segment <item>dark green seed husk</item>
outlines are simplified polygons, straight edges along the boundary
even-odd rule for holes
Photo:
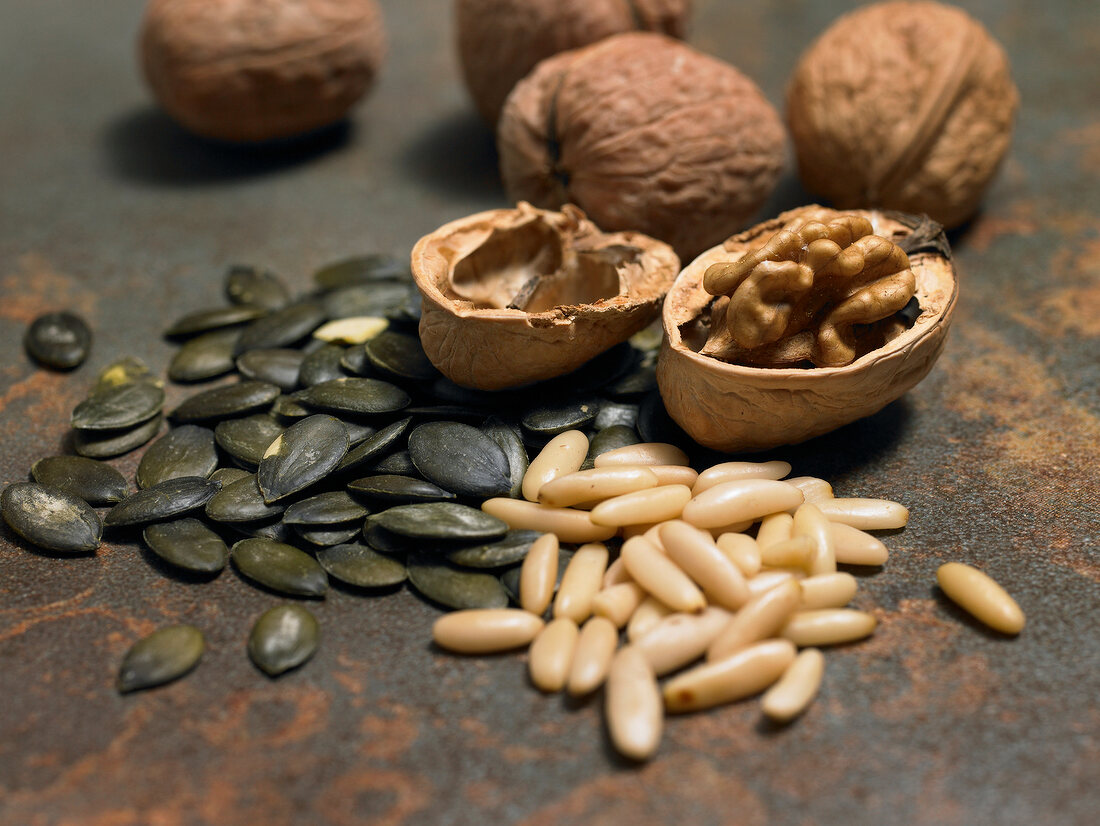
[[[155,416],[162,410],[165,394],[162,388],[149,382],[138,381],[124,384],[95,393],[77,405],[71,416],[71,424],[74,429],[85,430],[119,430],[128,429],[147,421]]]
[[[639,413],[639,406],[635,404],[619,403],[605,400],[600,402],[600,410],[593,423],[594,428],[599,431],[615,425],[627,426],[632,428],[636,425]]]
[[[634,428],[623,425],[613,425],[598,431],[590,440],[588,451],[580,469],[584,470],[594,467],[595,458],[604,452],[639,443],[641,440]]]
[[[345,491],[331,491],[318,494],[298,501],[288,506],[283,516],[283,521],[291,525],[316,526],[331,526],[346,522],[363,520],[370,513],[369,509],[354,499]]]
[[[616,399],[638,399],[658,389],[655,365],[642,365],[604,388],[604,392]]]
[[[369,360],[367,358],[365,348],[361,344],[347,347],[343,352],[339,363],[342,373],[350,374],[357,377],[365,376],[370,370]]]
[[[422,541],[411,539],[391,532],[380,526],[377,522],[377,515],[372,515],[366,519],[363,529],[363,539],[372,549],[389,554],[402,553],[416,548]]]
[[[304,387],[309,387],[323,382],[345,377],[340,365],[344,351],[343,347],[333,344],[325,344],[324,346],[306,356],[301,363],[299,374],[299,383]]]
[[[445,501],[455,499],[456,495],[429,482],[404,476],[385,474],[366,477],[348,482],[348,489],[352,492],[378,502],[397,504],[408,504],[420,502]]]
[[[355,524],[347,526],[308,527],[295,525],[291,526],[296,536],[315,546],[324,547],[346,543],[358,537],[361,531],[361,525]]]
[[[446,404],[444,405],[420,405],[407,407],[402,412],[420,422],[431,421],[451,421],[475,424],[481,424],[485,417],[485,413],[482,409]]]
[[[296,398],[308,407],[329,412],[359,415],[370,415],[396,412],[409,405],[410,397],[404,390],[388,382],[375,379],[349,377],[333,380],[314,385],[295,394]]]
[[[582,430],[593,422],[599,411],[599,404],[595,399],[581,400],[553,406],[541,406],[528,411],[521,421],[523,429],[538,438],[549,438],[569,430]]]
[[[304,663],[313,656],[316,651],[320,635],[319,625],[312,613],[300,606],[282,605],[269,609],[257,620],[250,633],[247,648],[249,656],[255,665],[272,678]]]
[[[378,432],[377,428],[367,425],[355,422],[343,421],[343,423],[348,432],[349,440],[351,445],[356,445],[364,441],[371,436]]]
[[[405,284],[391,281],[368,285],[354,285],[338,289],[325,294],[322,299],[326,311],[331,319],[336,320],[344,318],[366,316],[381,317],[394,308],[400,306],[406,299],[409,287]]]
[[[228,559],[228,549],[222,538],[199,520],[190,517],[148,526],[142,534],[146,544],[158,557],[174,566],[197,573],[216,573],[224,568]]]
[[[316,302],[308,301],[290,305],[255,321],[245,328],[236,346],[236,354],[240,355],[250,350],[288,347],[308,336],[327,319],[323,306]]]
[[[158,686],[179,678],[194,669],[206,648],[202,632],[190,625],[176,625],[160,629],[135,643],[124,657],[117,678],[117,690],[122,693]]]
[[[408,263],[392,256],[383,254],[369,254],[345,259],[328,264],[315,272],[313,276],[314,283],[323,290],[333,290],[348,286],[406,279],[410,278]]]
[[[309,597],[323,597],[328,587],[327,576],[319,564],[308,554],[288,544],[264,538],[254,538],[239,541],[233,545],[230,554],[234,564],[243,576],[279,593]]]
[[[522,480],[527,471],[529,464],[529,458],[518,426],[514,426],[496,417],[488,417],[480,429],[499,446],[507,458],[509,469],[509,476],[511,484],[508,494],[511,498],[520,498],[522,494]]]
[[[248,537],[261,538],[288,544],[297,539],[297,535],[291,527],[283,523],[280,518],[269,521],[242,523],[226,523],[229,527]]]
[[[40,548],[61,553],[76,553],[93,551],[99,546],[103,527],[100,518],[87,502],[61,490],[34,482],[17,482],[6,487],[0,497],[0,510],[6,523],[18,534],[30,543]]]
[[[163,387],[163,381],[153,374],[141,359],[133,356],[126,356],[107,365],[98,374],[89,396],[93,396],[118,386],[134,382],[144,382]]]
[[[412,539],[463,542],[491,541],[502,537],[508,532],[508,526],[503,521],[476,508],[449,502],[438,502],[394,506],[371,517],[381,527],[393,533]]]
[[[293,424],[270,444],[258,466],[257,478],[265,499],[272,502],[307,488],[323,479],[338,466],[347,453],[350,445],[347,430],[337,418],[325,415],[314,415]]]
[[[236,327],[211,331],[188,340],[175,354],[169,364],[167,377],[176,382],[194,382],[209,379],[231,372],[235,366],[233,351],[240,332]]]
[[[374,588],[392,586],[403,582],[407,577],[407,571],[404,564],[398,560],[377,552],[363,544],[341,544],[319,549],[316,553],[316,558],[329,575],[349,585],[365,588]]]
[[[213,481],[219,481],[224,487],[243,478],[253,475],[249,471],[236,467],[222,467],[215,470],[208,478]]]
[[[508,607],[509,599],[508,594],[496,576],[462,570],[432,557],[415,554],[410,557],[407,565],[409,581],[418,592],[432,601],[453,609],[487,609]]]
[[[73,446],[76,453],[84,457],[99,459],[121,455],[137,448],[149,441],[159,431],[164,415],[159,413],[151,419],[131,428],[101,431],[97,430],[73,430]]]
[[[247,474],[245,477],[226,485],[205,503],[205,513],[208,518],[220,523],[254,522],[280,515],[284,509],[282,505],[266,503],[258,485],[255,474]]]
[[[386,426],[357,445],[349,450],[338,466],[339,471],[344,472],[361,467],[381,457],[391,450],[408,429],[411,419],[406,418]]]
[[[239,372],[248,379],[263,381],[277,385],[282,391],[290,391],[297,388],[300,368],[305,355],[297,350],[283,348],[251,350],[239,356],[236,361],[236,366]]]
[[[236,460],[254,469],[258,465],[269,445],[287,429],[268,414],[255,414],[244,418],[226,420],[218,423],[214,430],[214,436],[218,446]]]
[[[184,425],[171,430],[151,445],[143,456],[136,472],[135,480],[139,488],[147,488],[170,479],[192,476],[207,477],[216,469],[218,459],[213,432],[207,428],[191,425]]]
[[[407,450],[400,450],[389,455],[367,468],[373,474],[387,474],[404,476],[412,478],[420,478],[420,474],[415,467]]]
[[[270,383],[246,380],[238,383],[221,386],[192,395],[183,401],[172,414],[173,419],[180,423],[209,421],[228,417],[241,416],[267,408],[279,395],[280,391],[278,387]]]
[[[430,381],[438,376],[439,372],[428,358],[423,349],[418,336],[390,330],[385,330],[364,344],[364,348],[366,356],[373,368],[381,374],[399,380]]]
[[[75,313],[61,311],[49,313],[39,316],[29,325],[24,338],[24,346],[30,356],[38,363],[59,370],[69,370],[79,365],[87,358],[92,342],[92,333],[87,323]]]
[[[525,558],[533,542],[541,536],[541,532],[525,530],[510,530],[504,538],[495,542],[478,544],[452,551],[446,557],[452,564],[470,568],[500,568],[520,562]]]
[[[191,336],[222,328],[245,324],[266,315],[268,311],[261,307],[236,305],[195,311],[176,320],[165,332],[165,336],[174,337]]]
[[[689,446],[694,443],[667,412],[659,392],[653,392],[644,397],[640,405],[639,418],[636,429],[644,442],[663,442],[681,446]]]
[[[201,477],[184,477],[165,481],[134,493],[110,509],[104,520],[105,525],[116,527],[138,525],[169,519],[202,507],[221,489],[221,484]]]
[[[109,505],[122,500],[129,493],[126,479],[118,470],[103,462],[79,456],[54,456],[38,460],[31,468],[31,473],[35,481],[43,485],[55,488],[83,500],[91,505]]]
[[[513,486],[508,458],[495,441],[476,427],[456,422],[430,422],[417,426],[409,436],[409,453],[415,468],[428,480],[446,489],[465,496],[484,498],[507,495]]]
[[[224,283],[224,290],[227,300],[237,306],[256,306],[272,311],[282,309],[290,300],[290,293],[284,282],[275,273],[250,266],[232,265],[227,272]]]
[[[514,603],[519,603],[519,590],[522,565],[516,565],[500,575],[501,583]],[[563,574],[572,558],[574,551],[563,548],[559,551],[558,566],[555,584],[555,591],[560,584]]]
[[[304,405],[293,395],[280,395],[274,401],[269,412],[273,416],[287,424],[311,415],[313,411]]]

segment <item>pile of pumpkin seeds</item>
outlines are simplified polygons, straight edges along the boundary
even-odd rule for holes
[[[229,563],[246,582],[281,596],[323,600],[331,577],[365,593],[390,593],[405,582],[430,602],[452,609],[503,607],[517,600],[519,568],[538,533],[514,530],[477,507],[488,497],[518,497],[529,458],[558,433],[582,429],[591,439],[585,468],[602,452],[642,441],[689,442],[667,416],[657,390],[654,370],[660,329],[651,328],[602,354],[571,374],[516,391],[487,392],[462,388],[442,376],[425,356],[417,334],[420,299],[406,264],[388,256],[370,255],[337,262],[314,273],[312,291],[296,299],[277,275],[254,267],[232,266],[224,279],[226,305],[189,313],[169,326],[164,335],[181,345],[166,370],[169,381],[195,386],[195,391],[166,413],[164,381],[139,360],[124,357],[104,369],[72,416],[74,456],[45,457],[30,469],[34,482],[14,483],[3,491],[0,511],[12,529],[33,545],[59,553],[94,553],[105,530],[124,539],[137,530],[153,554],[171,566],[213,578]],[[253,627],[247,649],[258,667],[272,677],[309,659],[321,634],[315,617],[298,603],[266,612]],[[205,647],[201,631],[173,625],[137,643],[121,665],[119,691],[150,687],[183,675],[196,665]],[[131,484],[104,459],[121,456],[151,441],[146,449]],[[559,565],[563,571],[571,555],[563,549]]]

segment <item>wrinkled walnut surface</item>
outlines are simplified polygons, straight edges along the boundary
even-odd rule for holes
[[[789,212],[752,228],[703,253],[681,272],[667,297],[663,311],[664,339],[656,373],[666,409],[688,434],[702,445],[729,452],[756,451],[807,440],[876,412],[914,386],[930,371],[944,344],[957,296],[957,281],[942,232],[915,217],[896,213],[853,211],[871,222],[876,234],[889,239],[908,252],[920,313],[910,326],[888,342],[845,366],[802,369],[794,367],[767,368],[732,364],[701,354],[708,332],[706,324],[714,298],[702,285],[708,267],[756,249],[783,227],[811,209],[818,216],[831,214],[817,206]]]
[[[752,81],[731,66],[661,34],[635,33],[614,36],[590,46],[545,59],[511,92],[497,128],[501,170],[509,197],[549,209],[574,202],[606,230],[634,229],[670,243],[685,260],[726,237],[746,222],[772,191],[784,161],[784,131],[777,114]]]
[[[649,324],[660,312],[661,301],[679,270],[679,260],[668,245],[636,232],[603,233],[576,208],[568,205],[560,212],[540,210],[522,202],[514,209],[491,210],[451,222],[418,241],[412,252],[412,270],[422,296],[421,341],[431,362],[452,381],[465,386],[491,390],[519,386],[569,372]]]

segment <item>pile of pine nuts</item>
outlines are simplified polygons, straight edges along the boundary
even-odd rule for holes
[[[823,678],[824,660],[819,647],[856,641],[871,635],[877,622],[871,614],[846,607],[857,591],[857,580],[836,565],[882,566],[889,554],[883,542],[865,531],[902,528],[909,520],[906,507],[884,499],[835,498],[828,482],[812,477],[786,478],[792,469],[787,462],[726,462],[697,473],[679,448],[658,442],[633,445],[599,455],[592,470],[579,470],[589,446],[584,434],[573,430],[553,438],[531,463],[522,485],[524,499],[489,499],[481,507],[514,528],[541,532],[521,566],[519,609],[467,610],[446,614],[434,623],[433,638],[439,647],[465,654],[494,653],[527,646],[530,680],[539,690],[581,697],[605,686],[605,717],[611,741],[622,755],[638,761],[652,758],[659,746],[665,713],[691,712],[763,693],[762,711],[777,723],[795,719],[811,702]],[[559,542],[579,545],[558,583]],[[617,536],[624,540],[614,561],[605,543]],[[678,672],[660,686],[657,679]]]

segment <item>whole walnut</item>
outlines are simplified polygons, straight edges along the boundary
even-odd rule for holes
[[[152,0],[147,6],[140,34],[140,52],[146,79],[165,111],[184,126],[199,135],[229,141],[259,141],[296,135],[336,122],[367,92],[382,62],[385,49],[383,22],[376,0]]]
[[[557,53],[587,45],[614,34],[638,30],[655,31],[682,38],[691,7],[691,0],[513,0],[456,0],[455,10],[459,56],[466,85],[479,112],[491,124],[496,124],[508,93],[540,61]]]
[[[752,81],[730,65],[664,35],[649,33],[626,33],[546,59],[510,93],[497,130],[501,172],[508,196],[550,209],[573,202],[604,230],[635,230],[670,243],[685,261],[743,226],[770,194],[783,167],[785,135],[779,116]]]
[[[787,115],[804,186],[840,208],[878,206],[929,215],[948,228],[958,225],[972,215],[1009,145],[1018,96],[1004,51],[983,26],[959,9],[933,2],[884,2],[860,8],[838,19],[801,57],[788,89]]]

